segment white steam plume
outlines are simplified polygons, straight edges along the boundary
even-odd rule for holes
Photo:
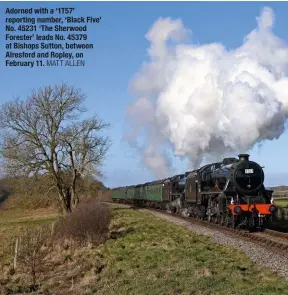
[[[261,15],[257,19],[257,28],[248,34],[245,38],[242,46],[232,50],[228,50],[218,43],[200,45],[188,43],[190,31],[185,28],[180,20],[173,20],[169,18],[161,18],[156,21],[145,37],[151,42],[148,51],[150,60],[144,64],[132,81],[132,87],[137,100],[128,107],[128,116],[131,132],[125,136],[129,143],[140,150],[145,164],[155,172],[157,177],[165,177],[171,174],[171,166],[166,151],[171,147],[175,156],[188,158],[192,167],[198,167],[203,159],[218,160],[225,156],[249,150],[257,143],[267,140],[277,139],[284,131],[284,124],[288,116],[288,46],[273,33],[274,14],[272,10],[266,7],[261,11]]]

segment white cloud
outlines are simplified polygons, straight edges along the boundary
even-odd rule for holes
[[[171,165],[165,149],[172,148],[174,155],[188,158],[192,167],[197,167],[203,159],[208,157],[211,161],[235,153],[247,151],[257,143],[267,140],[277,139],[284,131],[284,124],[288,114],[288,80],[287,76],[288,64],[288,46],[273,33],[274,13],[270,8],[264,8],[257,20],[257,27],[245,37],[243,43],[239,48],[228,50],[218,43],[200,45],[187,42],[192,32],[184,27],[181,20],[173,20],[169,18],[159,18],[146,35],[150,45],[148,52],[150,60],[144,64],[134,78],[131,85],[136,98],[135,102],[129,106],[128,117],[132,131],[127,139],[137,147],[141,153],[144,163],[155,172],[157,177],[165,177],[171,174]],[[140,135],[145,137],[145,144],[141,146],[137,140]]]

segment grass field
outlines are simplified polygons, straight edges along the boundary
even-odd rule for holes
[[[0,255],[0,265],[7,263],[13,258],[8,255],[7,257],[7,250],[9,247],[24,229],[39,226],[50,223],[56,220],[58,216],[54,209],[40,209],[36,210],[0,210],[0,234],[1,238]]]
[[[111,229],[116,235],[101,246],[96,248],[66,249],[65,251],[52,253],[51,266],[42,279],[41,287],[45,294],[62,295],[67,294],[76,295],[105,294],[166,295],[186,294],[219,295],[279,294],[283,295],[288,294],[288,284],[270,271],[253,263],[240,251],[212,243],[209,238],[196,235],[181,227],[158,218],[147,212],[114,207],[112,211],[113,217],[111,225]],[[22,226],[27,226],[49,222],[58,217],[52,212],[32,214],[34,221],[30,221],[27,215],[22,216],[19,212],[14,215],[2,215],[1,237]]]
[[[276,205],[284,207],[288,207],[288,198],[276,198],[274,201]]]
[[[128,235],[116,240],[108,240],[103,253],[107,260],[107,266],[94,290],[95,294],[189,294],[288,294],[288,283],[282,281],[267,270],[257,266],[248,259],[242,252],[211,243],[209,238],[196,235],[181,227],[166,222],[148,213],[124,209],[115,212],[114,223],[131,231]]]

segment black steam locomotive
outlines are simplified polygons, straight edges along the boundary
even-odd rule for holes
[[[138,205],[164,209],[170,212],[177,212],[185,216],[191,216],[228,226],[242,228],[248,228],[252,229],[259,228],[263,229],[267,220],[276,212],[276,206],[273,204],[272,191],[264,189],[264,172],[261,166],[255,162],[249,160],[249,154],[240,154],[238,159],[234,158],[226,158],[221,162],[214,163],[204,166],[199,169],[165,179],[139,185],[113,189],[112,199],[119,202],[134,203]]]

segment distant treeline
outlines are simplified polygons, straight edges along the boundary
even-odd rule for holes
[[[18,208],[29,209],[37,208],[58,207],[60,208],[59,204],[58,193],[55,187],[51,186],[51,182],[47,176],[43,175],[42,176],[32,177],[18,177],[16,178],[8,177],[0,179],[0,199],[2,198],[2,202],[0,201],[0,207],[5,208],[14,209]],[[108,191],[108,190],[101,181],[88,177],[86,178],[82,178],[78,181],[77,188],[77,192],[81,201],[86,201],[100,197]],[[5,198],[1,197],[5,195]]]

